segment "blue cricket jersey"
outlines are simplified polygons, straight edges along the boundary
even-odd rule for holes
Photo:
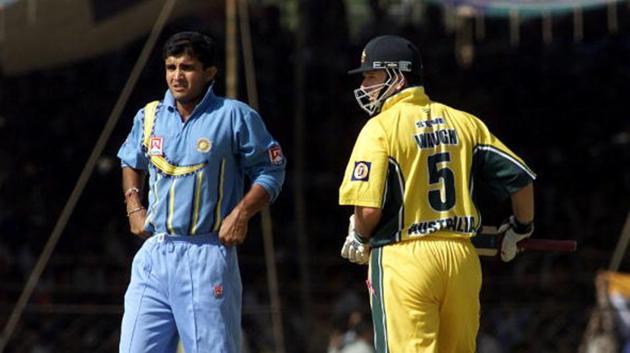
[[[269,133],[259,115],[244,103],[214,95],[210,87],[187,121],[183,123],[176,107],[174,98],[168,89],[162,102],[158,105],[148,148],[143,143],[144,119],[144,109],[140,109],[134,118],[133,127],[128,137],[119,150],[118,154],[123,166],[149,171],[149,200],[145,229],[150,233],[165,233],[175,235],[191,235],[218,232],[221,222],[243,197],[245,175],[265,189],[274,201],[280,191],[284,180],[286,162],[279,145]]]

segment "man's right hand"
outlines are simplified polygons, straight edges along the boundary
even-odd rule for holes
[[[144,229],[146,218],[146,209],[142,208],[142,209],[136,212],[131,213],[128,217],[129,217],[129,221],[130,229],[131,233],[143,239],[148,237],[149,235]]]
[[[123,166],[122,171],[122,183],[124,199],[124,202],[126,206],[126,214],[129,219],[129,224],[131,233],[141,238],[147,238],[150,234],[144,230],[146,220],[147,212],[143,206],[142,193],[145,177],[145,170],[135,169],[127,166]]]
[[[132,234],[144,239],[151,235],[145,231],[146,214],[147,214],[146,210],[143,205],[138,193],[140,191],[136,188],[130,188],[125,194],[125,200],[127,215],[129,219],[130,230]]]
[[[363,237],[356,231],[355,226],[354,213],[349,220],[348,234],[342,247],[341,254],[342,257],[347,259],[351,262],[364,265],[369,263],[370,247],[367,239]]]

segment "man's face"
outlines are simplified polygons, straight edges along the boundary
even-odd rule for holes
[[[387,75],[385,70],[373,70],[369,71],[363,72],[363,79],[361,84],[361,88],[365,90],[369,95],[371,101],[375,100],[378,96],[381,87],[380,85],[384,83],[386,79]],[[374,90],[369,88],[375,86]]]
[[[213,66],[204,69],[202,64],[198,59],[186,54],[178,56],[170,56],[165,59],[165,76],[169,89],[176,101],[182,104],[194,103],[205,93],[204,90],[208,82],[212,80],[216,73],[216,68]]]

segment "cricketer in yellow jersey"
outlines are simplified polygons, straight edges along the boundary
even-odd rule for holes
[[[430,100],[422,85],[422,65],[418,49],[406,39],[395,36],[380,36],[371,40],[364,49],[360,67],[348,73],[362,73],[363,81],[354,94],[359,104],[371,117],[358,136],[339,191],[339,204],[354,206],[347,237],[342,248],[342,256],[358,264],[369,264],[368,283],[375,333],[375,346],[378,353],[438,352],[443,353],[473,353],[479,324],[481,273],[480,261],[470,239],[481,228],[481,216],[472,199],[475,182],[484,183],[500,198],[511,197],[513,215],[503,227],[505,237],[500,254],[504,261],[511,261],[517,253],[516,243],[533,233],[534,206],[533,183],[535,175],[522,160],[497,139],[480,120],[469,114]]]

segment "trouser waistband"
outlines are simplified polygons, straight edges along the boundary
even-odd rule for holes
[[[197,234],[193,235],[175,235],[163,233],[156,233],[147,239],[147,241],[160,243],[165,242],[177,242],[200,243],[206,243],[219,244],[218,233]]]

